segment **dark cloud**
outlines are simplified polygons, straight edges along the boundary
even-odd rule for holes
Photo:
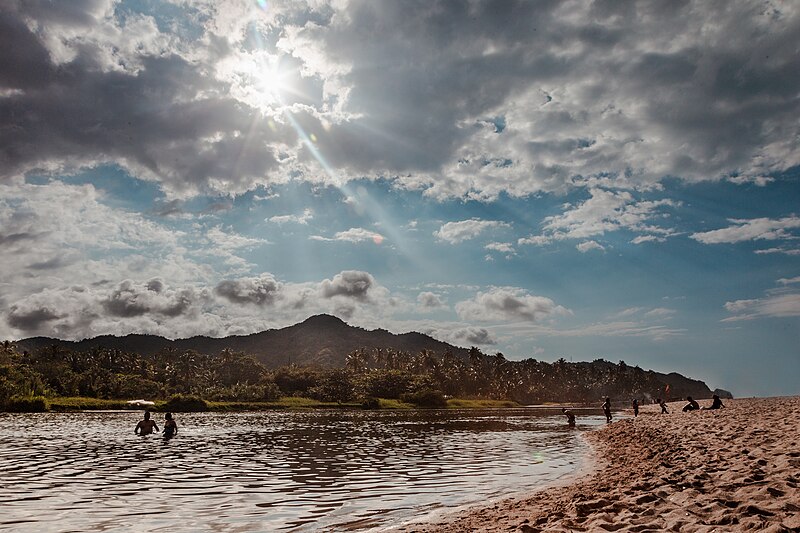
[[[397,4],[356,0],[340,8],[288,4],[271,6],[274,17],[255,20],[251,6],[226,5],[224,10],[211,4],[185,7],[188,19],[205,21],[194,37],[161,25],[122,6],[100,0],[63,3],[10,1],[0,15],[0,85],[0,167],[5,177],[40,168],[57,171],[115,161],[139,177],[160,181],[168,192],[187,195],[202,191],[238,192],[275,180],[393,176],[408,187],[430,187],[433,195],[524,195],[542,190],[560,191],[593,177],[650,185],[668,175],[694,180],[730,178],[754,180],[800,164],[800,151],[794,141],[799,131],[800,60],[792,38],[800,32],[800,9],[733,0],[721,6],[704,2],[670,3],[669,9],[649,2],[629,2],[621,7],[602,1],[575,4],[567,15],[562,2],[416,2]],[[284,86],[264,91],[260,62],[269,56]],[[162,215],[178,214],[177,207],[165,204]],[[330,171],[320,175],[318,157]]]
[[[226,280],[221,282],[215,287],[214,291],[217,295],[222,297],[235,304],[251,304],[261,306],[271,305],[279,295],[281,288],[281,284],[276,281],[273,276],[266,275],[256,278],[244,278],[233,280]]]
[[[147,314],[158,314],[170,317],[175,317],[187,313],[200,300],[200,296],[193,290],[188,288],[168,291],[164,291],[163,283],[158,280],[152,280],[143,286],[128,280],[122,282],[104,299],[100,303],[105,310],[112,315],[125,318],[140,316]]]
[[[495,345],[497,342],[493,335],[486,328],[469,327],[456,330],[452,333],[451,337],[454,341],[476,345]]]
[[[375,284],[375,280],[372,275],[367,272],[359,271],[342,271],[330,280],[326,279],[321,282],[320,287],[323,297],[330,298],[337,296],[342,296],[353,299],[363,301],[367,299],[369,291]]]
[[[17,305],[12,305],[7,318],[7,322],[11,327],[25,331],[36,331],[46,323],[63,317],[63,315],[58,313],[49,307],[42,307],[31,309],[22,310]]]
[[[19,232],[15,233],[5,234],[0,233],[0,245],[10,245],[18,243],[27,240],[33,240],[40,234],[33,232]]]

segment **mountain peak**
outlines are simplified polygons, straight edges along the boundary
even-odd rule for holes
[[[305,325],[319,327],[327,327],[336,326],[347,325],[343,320],[335,316],[327,314],[321,314],[317,315],[314,315],[308,318],[300,324]]]

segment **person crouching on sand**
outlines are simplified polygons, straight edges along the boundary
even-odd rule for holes
[[[576,423],[575,421],[576,419],[575,415],[569,410],[565,408],[562,408],[562,413],[566,416],[568,425],[570,427],[575,427]]]
[[[725,407],[722,403],[720,397],[716,394],[712,396],[712,402],[711,406],[706,409],[713,410],[719,409]],[[707,408],[702,408],[705,409]]]
[[[606,418],[607,423],[611,423],[612,419],[610,398],[606,397],[603,404],[602,403],[602,408]]]
[[[659,399],[658,402],[661,408],[661,413],[664,414],[668,414],[666,403],[663,399]]]
[[[144,416],[143,420],[139,421],[135,429],[135,434],[142,435],[147,435],[153,433],[153,431],[159,431],[158,427],[154,421],[150,419],[150,414],[149,410],[144,411]]]
[[[701,409],[699,405],[691,396],[687,396],[686,400],[687,398],[688,403],[683,407],[682,411],[685,412],[697,410]]]

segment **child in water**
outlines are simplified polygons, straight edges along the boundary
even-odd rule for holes
[[[171,413],[165,413],[165,420],[163,432],[165,438],[169,438],[176,434],[178,431],[177,425]]]

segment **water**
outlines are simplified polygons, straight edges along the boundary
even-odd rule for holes
[[[176,414],[180,433],[170,441],[158,436],[137,437],[132,433],[141,413],[0,414],[0,530],[41,532],[146,530],[155,531],[358,531],[387,528],[446,509],[527,491],[576,473],[587,450],[580,431],[601,424],[601,416],[580,416],[577,430],[569,430],[560,411],[531,409],[416,411],[334,411]]]

